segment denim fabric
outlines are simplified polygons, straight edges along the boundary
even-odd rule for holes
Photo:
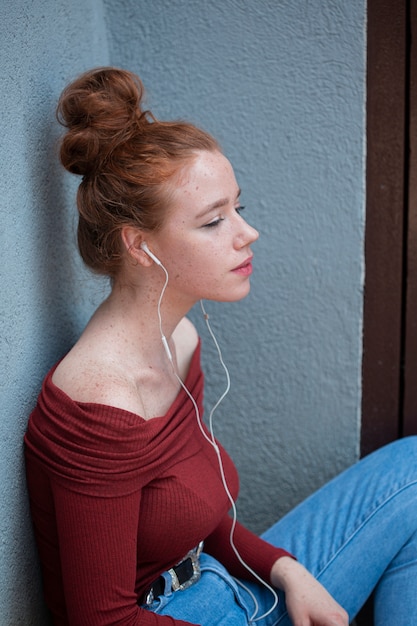
[[[215,624],[220,626],[247,626],[250,617],[241,599],[238,585],[223,566],[211,556],[204,553],[200,556],[201,572],[201,577],[199,581],[184,591],[168,592],[154,601],[150,608],[153,612],[163,615],[170,615],[177,618],[204,626],[211,626]]]
[[[293,553],[349,613],[352,620],[375,587],[375,625],[383,626],[416,626],[417,619],[417,437],[409,437],[390,444],[366,457],[334,479],[294,509],[265,533],[264,539]],[[253,623],[254,604],[250,594],[239,585],[218,562],[209,555],[202,554],[202,578],[187,590],[174,593],[168,592],[151,606],[149,610],[206,626],[246,626]],[[286,612],[284,595],[280,593],[280,602],[272,614],[255,623],[261,626],[290,626],[291,622]],[[267,612],[272,603],[271,593],[260,585],[243,581],[256,598],[260,608],[258,615]]]

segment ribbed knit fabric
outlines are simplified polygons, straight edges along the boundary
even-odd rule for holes
[[[179,625],[185,623],[141,609],[139,605],[144,594],[159,574],[179,561],[193,547],[205,538],[205,549],[225,565],[233,575],[248,578],[247,572],[240,564],[230,546],[229,537],[231,521],[228,512],[230,505],[223,487],[216,454],[199,429],[193,405],[185,392],[181,390],[166,415],[148,420],[130,412],[106,405],[74,402],[52,382],[53,368],[46,377],[35,409],[31,414],[25,440],[27,478],[33,523],[42,567],[45,597],[56,626],[153,625]],[[246,562],[261,576],[268,580],[273,561],[287,552],[272,547],[238,524],[234,537],[235,543]],[[185,383],[202,412],[204,380],[200,365],[200,343],[194,354]],[[235,498],[238,491],[238,477],[230,457],[220,448],[229,488]]]

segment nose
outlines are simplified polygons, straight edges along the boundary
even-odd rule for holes
[[[247,222],[242,218],[240,218],[240,227],[236,235],[235,242],[236,247],[240,248],[255,242],[259,237],[259,232]]]

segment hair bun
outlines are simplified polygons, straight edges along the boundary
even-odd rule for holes
[[[144,92],[142,83],[136,75],[128,71],[109,67],[96,69],[85,73],[69,85],[62,93],[57,108],[57,117],[60,123],[68,129],[62,140],[60,152],[61,161],[65,168],[74,174],[85,175],[98,170],[105,160],[116,150],[117,146],[129,140],[133,131],[137,132],[138,123],[147,123],[146,112],[141,111],[141,102]]]

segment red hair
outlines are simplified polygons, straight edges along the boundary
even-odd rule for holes
[[[77,195],[77,204],[79,213],[78,244],[83,261],[96,272],[114,277],[120,269],[123,257],[120,233],[123,226],[130,225],[149,232],[160,228],[169,202],[169,187],[167,183],[185,163],[194,157],[198,150],[220,150],[219,145],[211,135],[191,124],[182,121],[164,122],[158,121],[151,112],[141,109],[144,93],[142,82],[134,73],[114,68],[98,68],[82,75],[64,89],[58,104],[57,115],[59,122],[68,129],[61,142],[60,155],[62,164],[70,172],[83,176]]]

